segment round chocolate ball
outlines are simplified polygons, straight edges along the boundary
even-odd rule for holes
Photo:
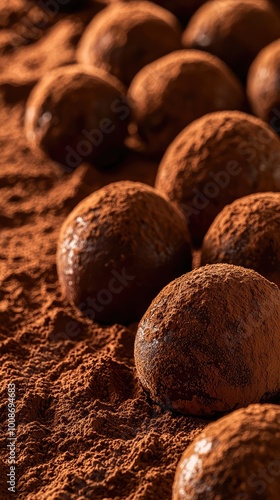
[[[201,261],[202,265],[220,263],[227,263],[254,269],[259,273],[271,281],[274,281],[280,288],[280,193],[258,193],[237,200],[230,205],[226,206],[213,222],[204,239],[202,248]]]
[[[154,154],[163,154],[167,147],[183,128],[196,119],[210,112],[228,109],[242,109],[244,104],[244,95],[241,85],[232,72],[222,62],[212,55],[198,51],[178,51],[148,65],[140,71],[133,81],[129,89],[129,96],[133,104],[133,117],[138,129],[138,133],[145,143],[149,151]]]
[[[88,68],[78,65],[73,65],[59,68],[51,71],[39,81],[31,93],[26,106],[25,123],[26,134],[31,146],[44,151],[54,160],[71,170],[76,167],[84,160],[93,162],[101,166],[106,166],[115,162],[120,156],[127,133],[127,129],[130,117],[130,107],[126,97],[124,88],[118,80],[102,71]]]
[[[183,216],[169,201],[159,195],[155,189],[143,184],[126,181],[111,184],[95,192],[79,204],[68,217],[61,230],[57,256],[57,268],[64,295],[69,301],[77,306],[87,315],[99,322],[128,324],[139,319],[158,292],[174,278],[191,269],[191,252],[189,234]]]
[[[181,48],[181,30],[177,19],[168,11],[149,2],[134,2],[126,3],[118,2],[108,7],[98,14],[94,18],[85,31],[77,50],[77,58],[79,62],[104,69],[128,86],[133,78],[140,69],[149,63],[171,52]]]
[[[186,414],[205,416],[228,412],[240,407],[271,398],[280,392],[279,354],[280,346],[279,326],[280,318],[280,291],[276,285],[268,281],[253,270],[225,264],[217,264],[200,268],[178,278],[164,288],[154,300],[140,322],[135,341],[135,360],[138,377],[153,401],[165,408]]]
[[[280,191],[280,142],[278,137],[268,125],[257,118],[237,111],[226,111],[206,115],[190,125],[178,136],[167,151],[160,165],[156,180],[156,188],[170,199],[178,204],[185,215],[195,245],[199,246],[213,221],[221,210],[236,199],[256,192],[275,191]]]
[[[247,93],[253,112],[258,116],[269,123],[276,132],[280,133],[280,39],[265,47],[262,51],[261,51],[253,63],[249,71],[247,86]]]
[[[280,37],[280,16],[278,11],[269,1],[263,0],[212,0],[203,5],[194,15],[187,27],[183,35],[183,45],[187,48],[193,48],[205,50],[219,57],[243,79],[245,78],[250,65],[259,52],[268,44]]]
[[[278,405],[267,404],[263,405],[255,404],[226,416],[207,426],[195,439],[183,454],[177,468],[173,488],[172,500],[250,500],[258,498],[264,500],[278,500],[280,488],[280,409]]]

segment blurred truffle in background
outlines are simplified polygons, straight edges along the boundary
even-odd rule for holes
[[[77,58],[78,62],[102,68],[116,77],[128,86],[133,78],[139,70],[151,62],[171,52],[181,48],[181,31],[178,20],[169,11],[149,2],[135,1],[130,3],[116,2],[96,15],[85,31],[77,49]]]
[[[280,12],[267,0],[211,0],[204,5],[194,14],[183,35],[183,43],[184,47],[205,50],[215,55],[224,61],[241,78],[245,80],[250,65],[260,51],[267,45],[280,37]]]

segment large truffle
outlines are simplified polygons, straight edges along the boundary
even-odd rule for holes
[[[258,193],[237,200],[230,205],[226,206],[213,222],[204,239],[202,249],[201,264],[227,263],[237,265],[254,269],[268,279],[275,282],[280,288],[280,193]]]
[[[248,97],[254,113],[265,121],[266,121],[280,134],[280,40],[277,40],[263,49],[259,54],[251,66],[248,76],[247,89]]]
[[[196,121],[184,130],[171,145],[167,151],[160,165],[156,181],[156,187],[173,201],[178,203],[185,214],[195,244],[200,245],[204,236],[212,222],[225,205],[231,203],[236,199],[256,192],[273,191],[280,191],[280,143],[277,136],[270,127],[259,119],[249,115],[235,111],[209,114]]]
[[[280,348],[279,323],[280,319],[280,291],[276,285],[271,283],[254,271],[224,263],[200,268],[175,280],[164,288],[154,300],[139,324],[135,342],[135,360],[138,377],[154,401],[165,408],[188,414],[206,416],[230,411],[261,400],[266,400],[275,393],[280,392],[279,352]]]
[[[115,3],[96,15],[86,30],[80,42],[77,52],[77,58],[79,62],[102,68],[115,76],[127,86],[142,67],[168,53],[181,48],[181,31],[177,19],[167,10],[148,2],[136,2],[130,3]]]
[[[231,71],[220,60],[209,54],[197,51],[179,51],[168,55],[152,63],[141,70],[132,82],[129,91],[129,96],[133,103],[133,116],[138,128],[138,133],[146,144],[149,151],[155,154],[162,154],[179,132],[191,122],[209,112],[228,109],[243,109],[244,97],[241,85]]]
[[[173,489],[172,500],[250,500],[258,498],[262,500],[278,500],[280,488],[280,407],[276,405],[261,405],[257,404],[237,411],[209,425],[196,438],[183,454],[177,468]]]
[[[84,313],[100,322],[111,323],[119,322],[123,324],[138,320],[161,288],[176,277],[191,269],[191,252],[188,232],[183,216],[169,201],[162,197],[152,188],[146,185],[127,181],[111,184],[95,192],[79,204],[69,216],[62,227],[58,246],[57,261],[58,272],[64,295],[68,301],[78,306]]]
[[[241,77],[245,78],[250,65],[259,52],[268,44],[280,37],[280,18],[278,10],[269,1],[263,0],[212,0],[203,5],[194,15],[187,27],[183,36],[183,45],[187,48],[195,48],[205,50],[219,57]]]
[[[32,91],[26,106],[25,123],[26,133],[32,147],[40,148],[54,160],[72,170],[84,160],[93,161],[103,166],[114,162],[119,158],[127,132],[130,113],[130,108],[122,85],[113,77],[100,70],[93,70],[77,65],[55,69],[42,78]]]

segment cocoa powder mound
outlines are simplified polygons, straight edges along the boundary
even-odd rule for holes
[[[76,43],[96,6],[94,1],[87,10],[78,15],[50,17],[48,27],[41,32],[38,42],[31,39],[0,58],[0,114],[2,126],[0,130],[1,157],[0,162],[0,189],[1,195],[0,218],[0,379],[1,383],[0,416],[0,498],[4,500],[16,497],[20,500],[101,499],[151,500],[161,498],[170,499],[176,465],[182,452],[206,423],[200,419],[182,417],[154,406],[142,389],[136,377],[133,358],[133,348],[136,326],[125,328],[121,326],[101,327],[83,316],[62,299],[55,266],[58,235],[64,219],[78,203],[92,192],[110,182],[127,179],[153,184],[155,179],[157,164],[128,152],[122,163],[105,172],[98,171],[85,162],[72,173],[67,173],[49,159],[42,159],[28,148],[23,130],[25,105],[31,89],[38,79],[49,70],[60,65],[74,63]],[[14,382],[16,389],[16,421],[17,425],[16,464],[16,495],[7,491],[8,456],[7,441],[7,386]],[[7,31],[12,37],[13,23],[9,16]],[[34,3],[22,0],[21,5],[26,9]]]

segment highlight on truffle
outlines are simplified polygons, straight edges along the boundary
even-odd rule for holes
[[[210,424],[197,436],[184,452],[177,467],[173,488],[172,500],[213,500],[217,499],[226,500],[247,500],[259,498],[273,500],[279,500],[280,482],[280,409],[278,405],[267,404],[263,405],[255,404],[245,409],[241,409]]]
[[[125,181],[111,184],[95,192],[79,204],[67,218],[61,230],[57,254],[57,269],[64,296],[71,303],[77,306],[92,319],[105,323],[116,323],[127,324],[140,319],[152,300],[163,287],[176,277],[190,270],[192,259],[189,234],[184,218],[178,209],[158,193],[155,189],[144,184]]]
[[[248,96],[253,112],[258,116],[269,123],[272,128],[279,134],[280,132],[280,41],[279,39],[270,44],[261,51],[251,66],[248,74],[247,89]]]
[[[253,269],[265,277],[269,280],[275,282],[280,288],[280,193],[272,193],[259,193],[239,199],[224,208],[211,225],[204,239],[202,248],[201,259],[201,264],[228,263]]]
[[[175,280],[164,288],[154,300],[140,322],[135,341],[135,361],[137,373],[140,381],[154,402],[167,409],[189,415],[208,416],[225,413],[252,403],[268,401],[280,392],[279,354],[280,344],[279,328],[280,314],[280,291],[276,285],[268,281],[253,270],[226,264],[217,264],[199,268]]]
[[[178,204],[185,215],[195,245],[200,245],[207,231],[215,218],[222,209],[236,199],[256,192],[279,191],[280,187],[279,165],[280,161],[280,142],[278,137],[268,125],[259,119],[247,114],[236,111],[226,111],[206,115],[188,126],[172,143],[164,156],[160,165],[156,180],[156,188],[174,202]]]
[[[224,61],[240,78],[245,79],[250,65],[260,51],[267,45],[280,37],[280,13],[269,0],[211,0],[202,6],[194,15],[190,21],[183,35],[183,45],[187,48],[191,48],[205,50],[215,55]]]
[[[153,3],[157,4],[170,11],[175,14],[178,18],[183,24],[187,22],[192,14],[204,3],[207,1],[205,0],[155,0]],[[111,4],[122,0],[110,0]],[[124,0],[127,2],[135,0]]]
[[[54,160],[71,170],[80,164],[84,160],[104,166],[114,163],[120,156],[123,149],[130,117],[130,106],[127,100],[124,88],[119,81],[101,70],[92,69],[77,65],[73,65],[52,70],[43,77],[33,89],[26,104],[25,123],[26,134],[32,148],[42,150]]]
[[[178,20],[168,11],[150,2],[134,1],[130,3],[116,2],[111,5],[96,15],[85,31],[77,49],[77,58],[79,62],[101,68],[115,76],[121,81],[128,86],[138,71],[149,63],[171,52],[181,48],[181,30]]]
[[[227,109],[243,109],[244,103],[244,95],[242,87],[239,81],[227,66],[217,58],[205,52],[181,50],[168,55],[144,67],[136,76],[132,82],[128,94],[133,104],[133,119],[137,127],[139,135],[146,145],[149,152],[155,154],[163,154],[168,146],[184,127],[196,119],[207,113]]]

